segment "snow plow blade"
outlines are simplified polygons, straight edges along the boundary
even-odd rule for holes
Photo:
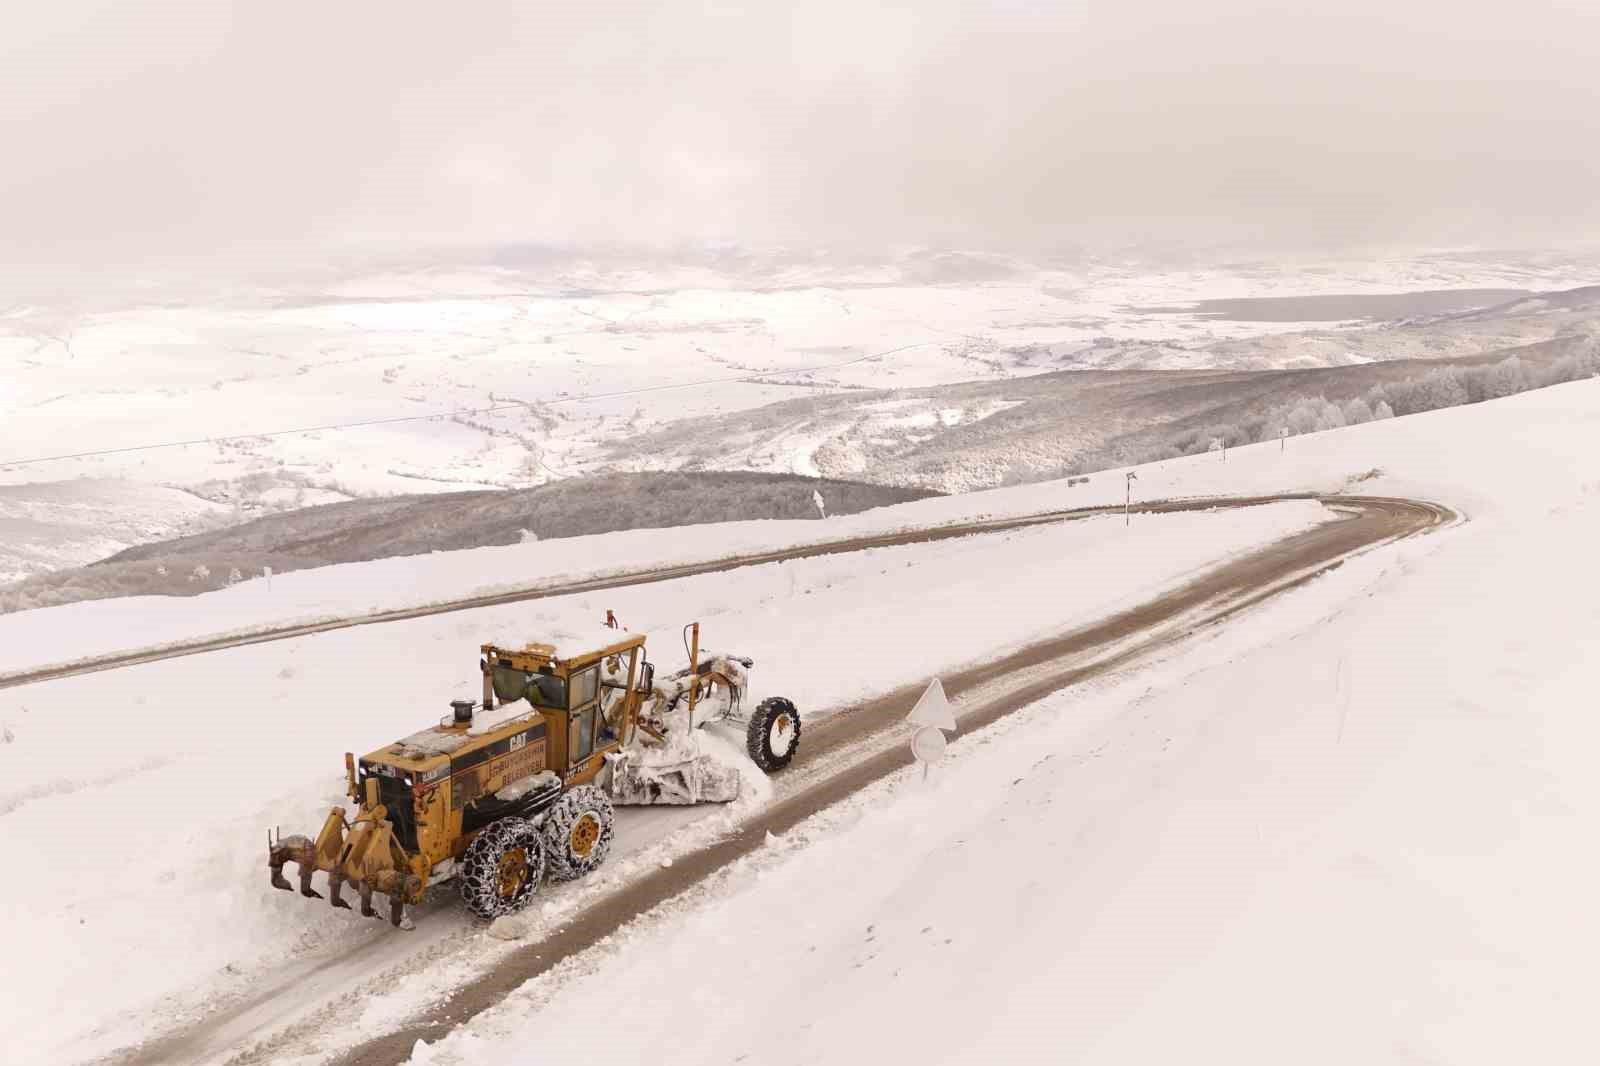
[[[682,758],[645,761],[637,750],[611,756],[611,771],[608,792],[616,805],[686,805],[733,802],[740,793],[740,775],[735,767],[703,755],[690,755]]]

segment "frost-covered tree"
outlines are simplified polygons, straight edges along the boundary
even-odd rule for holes
[[[1282,421],[1296,435],[1342,427],[1347,424],[1343,410],[1323,397],[1319,396],[1299,401],[1288,411]]]
[[[1514,356],[1498,363],[1480,369],[1478,376],[1481,381],[1480,389],[1483,399],[1493,399],[1512,395],[1527,390],[1532,384],[1526,367],[1520,359]]]
[[[1445,367],[1436,369],[1416,379],[1395,384],[1387,390],[1392,409],[1398,414],[1405,415],[1457,406],[1468,402],[1468,395],[1464,384],[1452,368]]]
[[[1372,421],[1374,416],[1372,407],[1366,400],[1360,397],[1356,397],[1346,402],[1342,409],[1344,419],[1347,425],[1356,425]]]

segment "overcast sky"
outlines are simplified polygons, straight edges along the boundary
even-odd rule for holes
[[[1242,238],[1288,247],[1407,242],[1528,243],[1581,236],[1600,219],[1600,20],[1589,2],[1441,0],[1145,0],[973,3],[938,0],[888,7],[855,0],[736,4],[488,2],[151,0],[1,0],[0,237],[11,262],[120,262],[196,253],[227,258],[281,245],[315,249],[357,239],[405,247],[445,241],[837,241],[1042,245],[1075,236],[1136,240]]]

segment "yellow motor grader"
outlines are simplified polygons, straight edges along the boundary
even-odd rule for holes
[[[747,752],[768,773],[788,765],[798,746],[801,719],[792,702],[782,698],[765,699],[745,717],[740,710],[750,659],[700,655],[698,623],[684,628],[690,666],[658,681],[642,636],[619,630],[609,612],[607,626],[563,651],[541,642],[510,650],[490,643],[481,647],[482,701],[453,700],[451,714],[435,725],[359,758],[345,754],[348,793],[357,811],[332,807],[317,837],[268,835],[270,884],[291,891],[282,867],[294,861],[302,896],[323,898],[310,884],[316,870],[326,871],[332,906],[349,908],[341,893],[347,883],[357,888],[362,914],[373,918],[372,893],[387,895],[391,923],[409,928],[403,907],[420,903],[429,887],[454,877],[470,910],[485,920],[526,907],[545,878],[568,881],[600,866],[612,842],[613,799],[618,803],[685,803],[729,801],[738,795],[738,770],[697,751],[692,730],[711,721],[744,717]]]

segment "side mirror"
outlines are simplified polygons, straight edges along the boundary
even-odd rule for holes
[[[650,693],[653,689],[654,667],[653,663],[645,662],[642,667],[638,683],[638,691],[645,694]]]

